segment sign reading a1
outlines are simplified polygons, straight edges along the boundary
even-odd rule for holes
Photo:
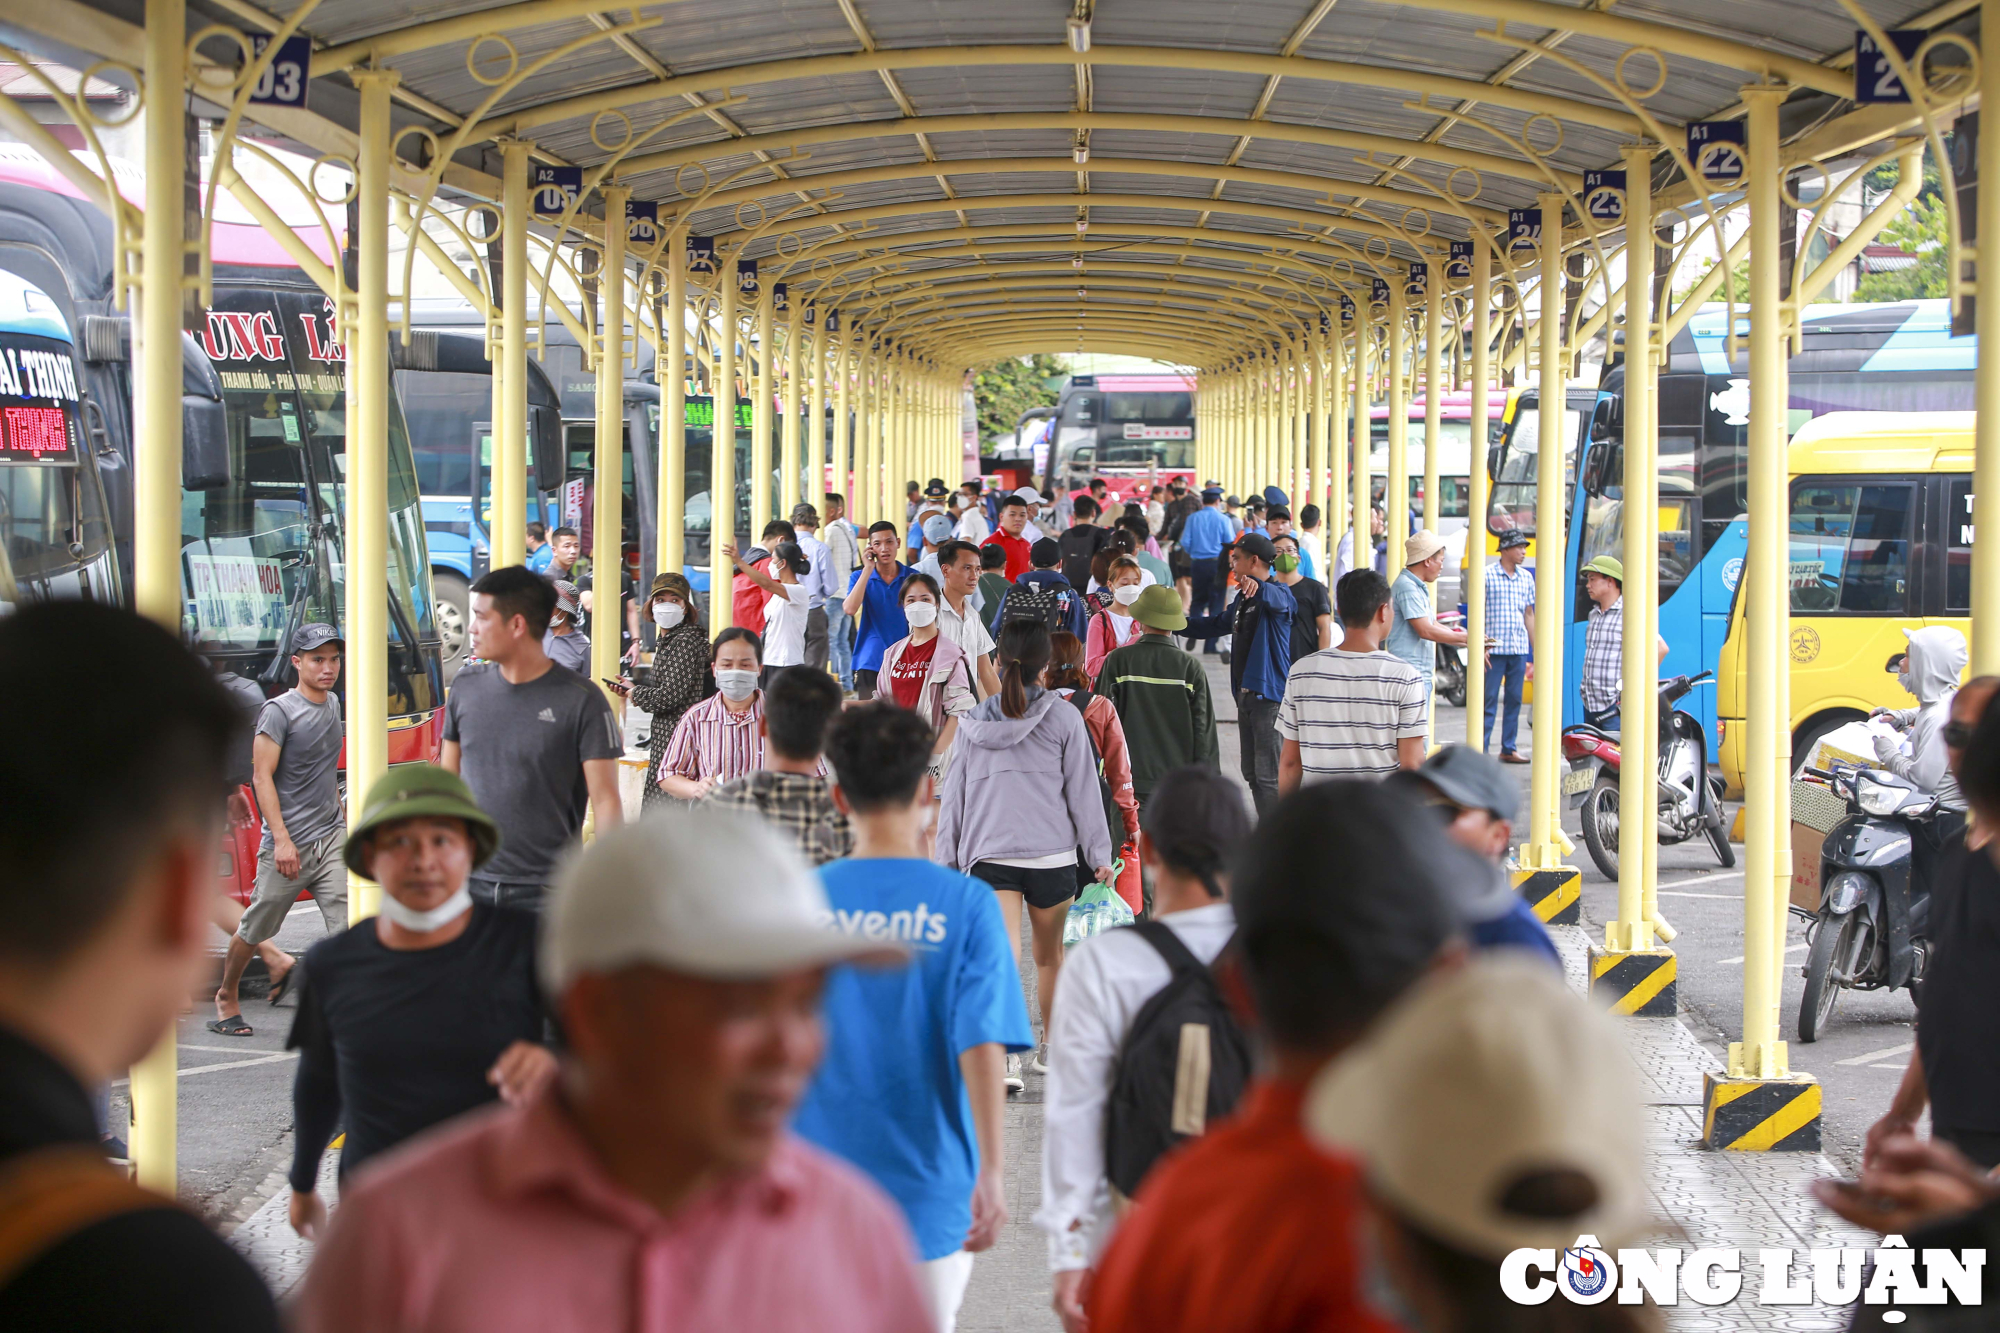
[[[1508,213],[1508,245],[1510,251],[1517,248],[1540,246],[1542,236],[1543,216],[1541,208],[1528,209],[1510,209]]]
[[[303,107],[306,103],[312,50],[311,37],[295,35],[283,41],[278,52],[262,72],[249,98],[251,104]],[[271,40],[268,35],[257,35],[252,38],[252,59],[262,57]]]
[[[1343,323],[1353,323],[1356,313],[1356,305],[1353,299],[1343,292],[1340,296],[1340,308]]]
[[[1583,176],[1584,207],[1589,217],[1600,223],[1616,223],[1624,218],[1628,176],[1626,170],[1605,170],[1601,171],[1586,171]]]
[[[1689,122],[1686,127],[1687,151],[1698,175],[1706,184],[1729,186],[1742,184],[1747,176],[1746,128],[1742,120]]]
[[[1330,315],[1325,309],[1321,309],[1318,313],[1319,330],[1322,335],[1329,333],[1332,327]]]
[[[817,324],[818,316],[817,303],[815,299],[808,298],[802,305],[802,323],[811,328]]]
[[[685,239],[685,261],[689,272],[713,274],[716,270],[716,255],[715,238],[708,236],[688,235]]]
[[[1405,296],[1420,299],[1426,296],[1429,266],[1426,261],[1412,261],[1408,265]]]
[[[535,163],[530,183],[532,191],[532,211],[536,216],[558,217],[580,198],[583,168],[579,166],[559,166]]]
[[[1454,281],[1471,280],[1475,240],[1455,240],[1450,243],[1449,255],[1445,270],[1445,278]]]
[[[1389,283],[1384,279],[1378,276],[1371,279],[1371,304],[1388,305],[1392,299],[1392,295]]]
[[[1854,63],[1855,85],[1854,101],[1858,104],[1909,104],[1912,99],[1889,59],[1867,32],[1857,30]],[[1921,30],[1888,30],[1886,34],[1906,65],[1913,61],[1927,34]]]
[[[753,259],[738,259],[737,264],[737,289],[740,295],[755,296],[760,292],[757,261]]]
[[[650,247],[657,243],[659,236],[657,222],[657,203],[653,201],[640,201],[627,199],[625,206],[628,245]]]
[[[773,309],[775,313],[789,313],[788,284],[784,283],[774,283],[772,290],[773,302]]]
[[[826,313],[825,331],[829,333],[838,333],[841,328],[840,318],[837,310],[831,309]]]

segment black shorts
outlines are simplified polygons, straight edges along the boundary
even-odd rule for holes
[[[864,701],[872,699],[876,692],[879,671],[867,669],[855,669],[854,674],[854,687],[857,698]]]
[[[985,861],[974,864],[970,873],[998,890],[1021,892],[1030,907],[1046,909],[1063,906],[1076,896],[1078,890],[1076,869],[1072,866],[1041,868],[1026,868]]]

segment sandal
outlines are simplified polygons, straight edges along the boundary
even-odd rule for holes
[[[220,1035],[247,1037],[253,1035],[253,1029],[240,1014],[210,1020],[206,1025],[209,1030]]]
[[[272,984],[267,997],[268,1003],[274,1006],[278,1004],[302,978],[303,959],[295,955],[288,955],[292,960],[291,966],[287,969],[279,980]]]

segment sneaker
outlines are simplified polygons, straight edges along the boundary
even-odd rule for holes
[[[1044,1075],[1049,1072],[1046,1061],[1047,1049],[1045,1041],[1037,1046],[1030,1066],[1033,1072]]]
[[[1006,1070],[1004,1080],[1005,1087],[1011,1093],[1023,1092],[1025,1085],[1021,1065],[1021,1057],[1019,1053],[1010,1053],[1006,1059]]]

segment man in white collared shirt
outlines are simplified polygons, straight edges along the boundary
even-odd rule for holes
[[[799,581],[809,589],[808,612],[805,632],[803,664],[817,670],[825,670],[829,659],[829,628],[826,602],[844,597],[845,571],[836,571],[830,548],[815,535],[820,521],[814,505],[802,502],[794,506],[791,516],[797,543],[808,559],[810,568]]]
[[[979,549],[971,543],[953,539],[943,544],[936,553],[943,592],[938,624],[940,632],[959,646],[973,663],[978,694],[981,699],[999,693],[998,675],[991,659],[996,644],[981,618],[982,602],[977,588],[982,569]]]
[[[1069,952],[1063,966],[1062,1003],[1054,1008],[1049,1027],[1042,1163],[1042,1204],[1032,1220],[1048,1235],[1056,1311],[1068,1329],[1081,1321],[1087,1280],[1114,1229],[1119,1210],[1106,1168],[1105,1115],[1126,1033],[1142,1007],[1172,979],[1167,960],[1136,930],[1115,930],[1091,938]],[[1170,771],[1161,780],[1143,811],[1139,849],[1153,880],[1154,914],[1202,965],[1211,964],[1234,934],[1235,923],[1224,866],[1253,829],[1245,792],[1211,767],[1191,766]]]

